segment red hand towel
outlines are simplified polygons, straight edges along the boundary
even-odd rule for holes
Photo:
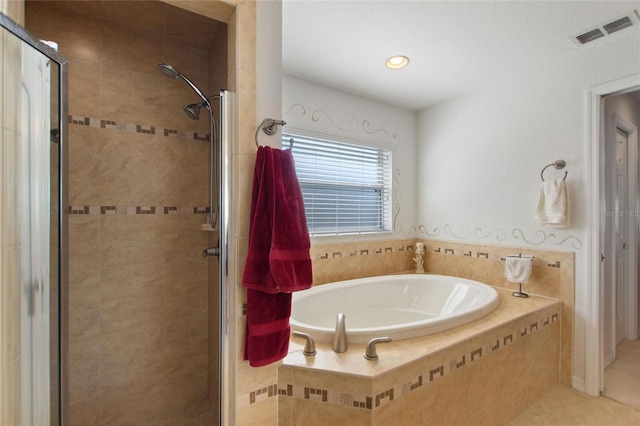
[[[249,240],[249,248],[242,285],[249,289],[247,296],[247,327],[244,356],[252,366],[266,365],[287,355],[289,338],[289,319],[291,307],[291,292],[310,288],[312,284],[312,266],[309,252],[310,243],[302,195],[295,171],[295,166],[291,152],[260,146],[258,151],[254,174]]]

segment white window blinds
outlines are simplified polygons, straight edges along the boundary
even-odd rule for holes
[[[282,148],[289,148],[293,139],[292,149],[298,179],[300,184],[304,201],[308,227],[311,235],[324,235],[391,232],[391,210],[392,152],[385,149],[299,135],[282,134]]]

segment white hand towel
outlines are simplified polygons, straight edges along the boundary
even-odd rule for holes
[[[505,277],[509,282],[518,283],[526,283],[530,277],[532,272],[532,258],[529,256],[523,256],[521,257],[506,257],[505,262]]]
[[[545,181],[540,192],[540,197],[535,216],[535,219],[540,222],[542,226],[551,227],[568,227],[570,222],[569,195],[568,187],[563,179],[549,180]]]

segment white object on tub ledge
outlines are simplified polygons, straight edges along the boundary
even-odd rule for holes
[[[386,336],[399,340],[424,336],[453,328],[481,318],[496,309],[500,303],[499,295],[491,286],[474,280],[441,275],[403,274],[356,279],[321,285],[293,294],[290,324],[293,330],[310,334],[316,342],[332,342],[337,315],[345,313],[348,341],[354,344],[366,344],[371,338]]]

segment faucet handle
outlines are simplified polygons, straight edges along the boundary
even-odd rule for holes
[[[369,341],[366,347],[366,352],[365,350],[364,358],[368,360],[377,360],[378,358],[375,344],[379,343],[383,343],[390,342],[393,340],[389,337],[377,337],[379,338],[374,338]]]
[[[298,337],[302,337],[306,339],[305,348],[304,346],[303,354],[306,356],[314,356],[316,353],[315,344],[313,339],[309,334],[297,331],[293,331],[293,335]]]

